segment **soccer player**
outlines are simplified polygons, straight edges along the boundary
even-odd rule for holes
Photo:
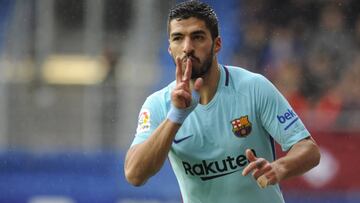
[[[285,179],[302,174],[318,164],[320,157],[317,145],[297,115],[282,95],[265,77],[248,71],[239,67],[225,66],[218,63],[217,54],[221,48],[221,39],[218,32],[218,21],[214,10],[206,4],[196,1],[189,1],[178,4],[170,10],[168,21],[169,52],[176,64],[176,80],[161,90],[154,93],[147,98],[141,109],[135,138],[126,156],[125,165],[125,176],[130,183],[136,186],[142,185],[162,167],[166,158],[169,158],[179,184],[184,203],[235,203],[284,202],[278,183]],[[274,141],[278,142],[287,154],[283,157],[276,160],[274,150]]]

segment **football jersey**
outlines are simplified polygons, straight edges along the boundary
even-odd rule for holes
[[[275,159],[274,140],[279,143],[284,151],[289,150],[294,144],[310,135],[297,115],[283,96],[264,76],[251,72],[239,67],[225,66],[219,66],[220,72],[220,77],[215,95],[209,103],[205,105],[198,104],[194,110],[186,119],[177,133],[168,156],[179,185],[184,203],[217,203],[221,202],[232,203],[250,203],[269,202],[276,203],[284,201],[279,185],[271,185],[264,189],[260,189],[252,175],[242,176],[241,172],[249,163],[245,154],[245,149],[252,149],[257,157],[262,157],[271,162]],[[176,85],[175,81],[161,90],[156,92],[147,98],[140,111],[137,131],[132,145],[144,142],[166,117],[171,105],[171,91]]]

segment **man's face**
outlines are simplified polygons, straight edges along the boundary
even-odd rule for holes
[[[169,27],[170,32],[169,33],[169,53],[172,55],[174,62],[178,56],[181,58],[183,63],[182,67],[184,72],[186,60],[189,59],[192,61],[192,74],[191,78],[194,79],[202,76],[206,74],[211,67],[214,57],[214,53],[217,53],[220,49],[220,45],[221,45],[219,36],[213,42],[210,32],[206,26],[204,21],[191,17],[192,18],[177,20],[179,19],[175,19],[170,22]]]

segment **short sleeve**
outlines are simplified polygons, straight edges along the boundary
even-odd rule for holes
[[[281,146],[283,151],[286,151],[290,149],[292,145],[305,138],[310,136],[310,134],[299,117],[295,112],[283,95],[278,91],[274,85],[263,76],[259,76],[256,83],[256,90],[259,115],[263,126],[266,130]]]
[[[160,124],[165,118],[165,114],[160,99],[155,95],[151,95],[145,100],[144,104],[143,104],[138,117],[138,122],[135,136],[131,146],[144,142]]]

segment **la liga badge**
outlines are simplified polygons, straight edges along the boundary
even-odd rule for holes
[[[149,131],[151,126],[150,121],[150,111],[146,109],[142,109],[140,113],[138,118],[138,122],[137,133],[144,132],[148,131],[148,129]]]

